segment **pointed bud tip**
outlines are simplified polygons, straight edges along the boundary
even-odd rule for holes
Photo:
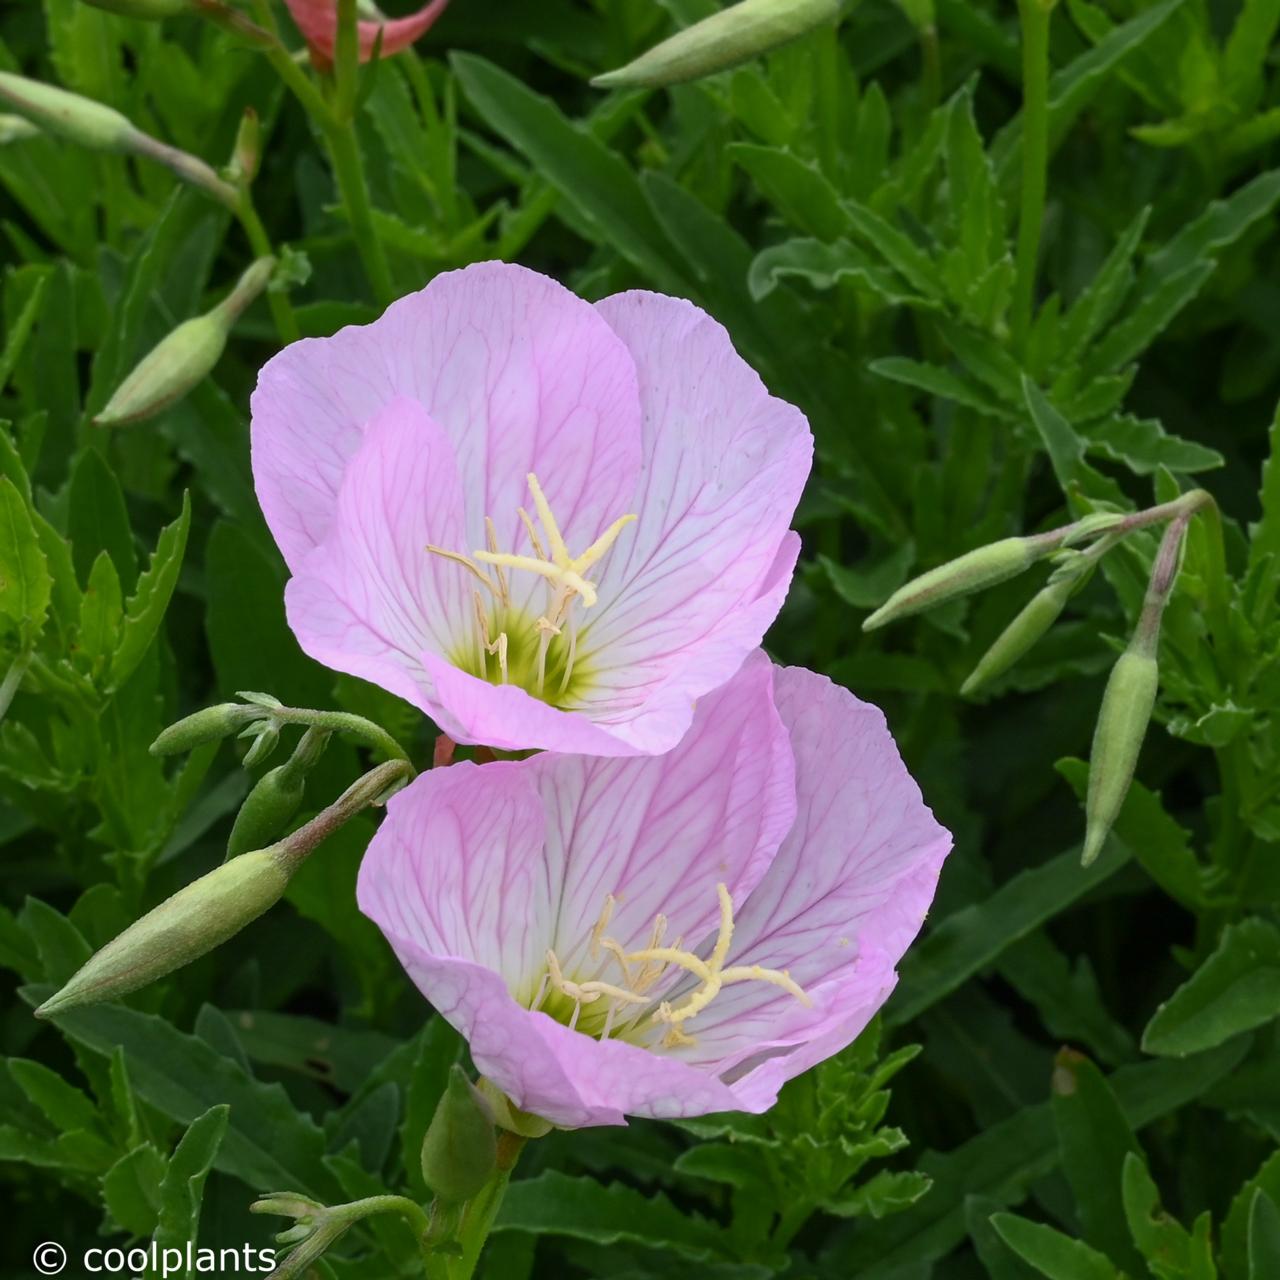
[[[887,606],[882,606],[864,619],[861,625],[861,629],[865,634],[879,629],[887,623],[886,610]]]
[[[607,89],[626,86],[629,78],[625,68],[619,68],[596,76],[590,79],[589,83],[592,88]]]
[[[1082,867],[1088,867],[1096,861],[1104,846],[1109,832],[1109,828],[1099,828],[1092,825],[1087,831],[1082,851],[1081,862]]]

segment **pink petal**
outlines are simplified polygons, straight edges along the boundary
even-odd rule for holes
[[[545,821],[537,790],[521,764],[502,762],[482,766],[467,762],[426,772],[388,802],[386,817],[366,852],[359,875],[356,897],[361,910],[377,922],[407,966],[401,945],[409,942],[428,954],[461,957],[494,971],[526,1002],[534,996],[531,974],[541,975],[554,921],[551,882],[543,856]]]
[[[717,883],[725,883],[736,900],[745,900],[766,870],[795,817],[795,778],[790,744],[772,700],[774,667],[763,653],[756,652],[729,683],[700,702],[691,729],[674,749],[665,755],[626,760],[547,754],[530,759],[525,766],[539,790],[547,820],[546,854],[557,905],[555,947],[563,964],[586,958],[588,938],[609,893],[617,902],[606,933],[629,949],[645,946],[657,914],[666,915],[668,944],[682,936],[693,946],[714,930],[718,915]],[[606,960],[604,980],[619,979]]]
[[[383,32],[381,56],[389,56],[415,42],[432,26],[447,6],[450,0],[432,0],[415,13],[401,18],[378,22],[361,20],[357,24],[360,58],[362,62],[370,60],[379,30]],[[331,64],[335,51],[337,19],[336,0],[286,0],[286,4],[312,52],[322,66]]]
[[[459,568],[425,550],[428,542],[451,547],[462,534],[462,503],[457,462],[451,441],[415,399],[396,397],[370,422],[343,475],[333,523],[320,544],[303,556],[286,590],[287,617],[303,649],[319,662],[380,684],[430,712],[432,705],[430,681],[420,657],[425,647],[445,653],[458,645],[458,621],[468,619],[472,604]]]
[[[475,1067],[521,1108],[566,1128],[626,1124],[626,1116],[669,1118],[704,1114],[735,1107],[735,1093],[715,1077],[679,1061],[618,1040],[598,1041],[572,1030],[542,1013],[531,1012],[513,1000],[498,974],[468,960],[431,955],[416,943],[396,943],[397,953],[413,981],[437,1009],[467,1040]]]
[[[526,474],[535,470],[571,545],[587,546],[611,521],[628,511],[639,468],[639,405],[633,362],[626,348],[594,308],[546,277],[511,264],[485,263],[440,275],[419,292],[401,299],[370,325],[347,327],[329,339],[305,339],[286,348],[263,367],[251,404],[254,479],[264,514],[289,566],[296,570],[304,554],[323,540],[333,520],[341,478],[370,419],[397,394],[415,398],[450,437],[457,455],[465,503],[462,544],[454,549],[466,552],[485,545],[484,515],[492,515],[505,550],[525,540],[516,509],[529,503]]]
[[[639,514],[634,537],[614,549],[599,571],[599,604],[587,616],[581,644],[585,654],[598,653],[609,670],[591,712],[633,706],[636,720],[649,713],[648,699],[691,702],[729,677],[760,639],[781,603],[786,583],[778,581],[788,528],[812,461],[812,438],[803,415],[793,406],[770,396],[759,378],[736,353],[724,328],[691,304],[657,294],[634,292],[607,298],[597,306],[631,352],[637,367],[644,425],[644,466],[631,508]],[[747,622],[742,615],[768,599]]]
[[[810,1009],[780,990],[755,981],[729,986],[688,1028],[698,1045],[680,1052],[686,1059],[732,1077],[764,1058],[734,1086],[745,1107],[765,1109],[783,1082],[851,1041],[892,990],[895,966],[922,925],[952,839],[928,811],[887,730],[882,713],[824,678],[798,668],[783,668],[775,677],[775,703],[790,732],[796,767],[799,816],[768,872],[740,912],[729,962],[787,970],[814,1000]]]

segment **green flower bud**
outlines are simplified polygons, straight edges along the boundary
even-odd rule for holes
[[[89,959],[58,992],[36,1010],[36,1016],[44,1018],[87,1004],[113,999],[140,988],[193,961],[231,937],[274,905],[283,895],[296,860],[285,850],[274,848],[248,853],[224,864],[180,890],[129,927]]]
[[[205,743],[217,741],[240,731],[248,720],[259,714],[255,709],[236,703],[225,703],[202,709],[167,727],[150,746],[150,754],[164,756],[188,752]]]
[[[298,810],[304,797],[306,776],[319,758],[328,742],[329,735],[327,731],[308,728],[290,760],[262,775],[241,806],[228,841],[227,856],[231,858],[250,850],[262,847],[278,836]]]
[[[280,725],[271,720],[262,720],[252,725],[239,736],[251,738],[252,742],[241,763],[247,768],[252,768],[266,760],[274,751],[278,744],[280,733]]]
[[[192,10],[192,0],[85,0],[85,2],[95,7],[124,16],[145,19],[161,19],[177,15]]]
[[[1087,866],[1096,859],[1119,813],[1133,777],[1141,747],[1154,705],[1158,684],[1158,665],[1154,656],[1129,650],[1120,656],[1108,680],[1095,730],[1091,754],[1086,805],[1087,828],[1082,863]]]
[[[262,145],[261,125],[258,114],[251,106],[244,110],[234,146],[230,170],[234,181],[247,186],[252,183],[257,175],[261,159]]]
[[[483,1188],[496,1167],[497,1151],[494,1116],[486,1100],[459,1065],[453,1065],[447,1085],[426,1132],[421,1153],[422,1174],[428,1187],[445,1203],[458,1203],[471,1199]]]
[[[877,610],[862,623],[865,632],[934,607],[952,599],[978,591],[1017,575],[1055,548],[1056,542],[1034,537],[1010,537],[971,551],[912,580],[899,589]]]
[[[18,115],[0,114],[0,145],[6,145],[16,141],[20,141],[39,136],[41,132],[37,126],[25,117]]]
[[[1014,618],[982,657],[960,689],[961,695],[968,696],[1011,668],[1038,642],[1057,620],[1078,584],[1078,579],[1072,575],[1050,581]]]
[[[1174,518],[1167,527],[1157,551],[1141,613],[1126,652],[1120,657],[1108,680],[1093,739],[1086,802],[1086,834],[1082,857],[1085,867],[1096,859],[1121,809],[1132,779],[1158,690],[1158,644],[1163,611],[1173,591],[1180,566],[1184,535],[1193,510]]]
[[[729,68],[777,48],[839,18],[850,0],[743,0],[683,30],[654,47],[625,66],[596,77],[591,83],[599,88],[660,87],[701,78]]]
[[[269,282],[275,259],[258,259],[245,273],[225,300],[206,314],[182,323],[155,346],[123,381],[93,421],[100,426],[116,426],[140,421],[155,415],[183,397],[212,371],[223,351],[232,326],[242,311],[259,295]]]
[[[103,104],[45,83],[6,72],[0,72],[0,99],[45,131],[91,149],[121,152],[133,150],[142,134],[122,114]]]

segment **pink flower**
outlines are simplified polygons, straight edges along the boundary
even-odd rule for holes
[[[264,367],[253,399],[252,462],[263,512],[293,575],[285,594],[289,621],[303,648],[317,660],[380,685],[420,707],[456,740],[507,749],[544,748],[598,755],[650,754],[670,750],[688,729],[695,700],[729,680],[776,616],[788,588],[800,542],[788,526],[809,470],[813,443],[802,413],[769,395],[718,325],[691,303],[641,291],[615,295],[592,307],[546,277],[515,266],[489,263],[446,274],[392,306],[374,324],[291,345]]]
[[[618,760],[545,754],[518,762],[433,769],[393,799],[359,871],[358,902],[378,925],[418,988],[468,1041],[477,1068],[520,1107],[564,1127],[624,1123],[624,1116],[675,1117],[725,1110],[765,1111],[784,1082],[852,1042],[891,991],[897,962],[921,926],[951,841],[923,803],[877,710],[812,672],[773,666],[757,653],[728,685],[701,701],[689,735],[666,756]]]
[[[447,6],[450,0],[432,0],[414,13],[398,19],[360,20],[357,24],[360,62],[368,62],[372,56],[378,33],[382,32],[381,56],[390,56],[415,42],[432,26]],[[286,0],[287,7],[307,43],[314,61],[322,68],[332,65],[336,42],[337,18],[337,0]]]

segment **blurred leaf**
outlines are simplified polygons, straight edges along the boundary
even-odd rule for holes
[[[1051,1227],[1009,1214],[1001,1213],[993,1216],[992,1224],[1005,1242],[1021,1257],[1035,1266],[1040,1273],[1052,1280],[1117,1280],[1119,1273],[1107,1258],[1081,1241],[1074,1240]]]
[[[1145,1051],[1163,1055],[1185,1056],[1213,1046],[1280,1016],[1280,929],[1256,916],[1226,927],[1216,950],[1176,992],[1160,1005],[1144,1032],[1142,1046]]]

